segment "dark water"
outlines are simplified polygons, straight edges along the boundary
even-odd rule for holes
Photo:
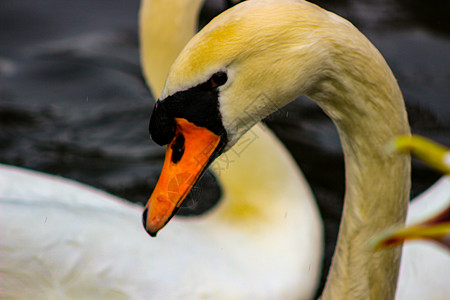
[[[40,0],[0,0],[0,162],[48,172],[84,182],[136,202],[145,202],[155,185],[162,165],[163,151],[149,140],[147,127],[153,101],[142,80],[139,66],[137,32],[137,14],[139,1],[101,0]],[[423,6],[422,1],[393,1],[381,0],[363,1],[316,1],[321,5],[349,19],[380,49],[393,70],[404,93],[413,133],[425,135],[450,147],[450,50],[449,3],[444,1],[425,1],[429,6]],[[291,151],[312,186],[325,221],[326,237],[326,269],[334,247],[344,192],[343,161],[337,134],[329,119],[309,100],[302,99],[293,103],[266,121]],[[412,194],[416,195],[434,182],[440,176],[414,160]],[[183,211],[188,214],[198,213],[214,203],[203,203],[204,195],[218,195],[219,191],[210,175],[194,192],[193,201],[201,207]],[[203,23],[221,10],[222,2],[207,2],[202,15]]]

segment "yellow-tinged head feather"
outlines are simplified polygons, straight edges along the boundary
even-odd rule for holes
[[[278,70],[281,63],[290,66],[284,60],[280,62],[280,57],[273,54],[280,51],[298,50],[302,43],[306,46],[311,43],[319,42],[317,38],[317,32],[312,32],[316,27],[320,32],[332,20],[343,23],[350,23],[309,3],[297,0],[279,0],[253,1],[249,0],[242,3],[228,10],[215,18],[189,42],[175,62],[170,72],[162,98],[175,92],[186,89],[206,80],[212,74],[222,68],[227,67],[234,63],[245,60],[247,64],[249,59],[255,59],[264,66],[265,70],[270,72],[271,63],[275,63]]]
[[[388,145],[389,151],[396,150],[399,152],[410,152],[417,157],[426,163],[430,166],[441,172],[445,174],[450,175],[450,149],[429,140],[425,138],[420,136],[415,135],[413,136],[403,136],[399,137],[394,141]]]
[[[217,71],[225,71],[228,76],[228,82],[219,88],[220,94],[220,106],[224,126],[229,132],[230,141],[227,147],[232,146],[241,135],[262,118],[293,100],[301,94],[306,94],[315,87],[317,83],[329,75],[330,65],[335,64],[334,57],[346,51],[335,44],[351,48],[353,44],[357,44],[362,53],[375,53],[375,58],[384,61],[375,49],[356,28],[347,21],[312,4],[298,0],[265,0],[253,1],[249,0],[237,5],[215,18],[188,43],[172,66],[160,98],[161,100],[178,92],[186,90],[207,81]],[[266,99],[262,105],[261,98]]]
[[[432,240],[440,243],[445,246],[450,247],[449,242],[445,240],[445,236],[448,238],[450,230],[450,221],[445,223],[437,224],[433,226],[427,226],[419,224],[413,226],[396,228],[389,230],[387,230],[374,238],[370,241],[370,245],[375,251],[380,250],[401,246],[405,241],[410,240]]]

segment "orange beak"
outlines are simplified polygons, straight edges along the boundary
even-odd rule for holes
[[[197,126],[185,119],[179,118],[175,118],[176,126],[176,136],[167,146],[164,164],[159,180],[152,194],[145,207],[143,214],[143,224],[147,232],[154,238],[158,231],[165,226],[180,206],[209,163],[213,154],[220,142],[221,138],[206,128]]]

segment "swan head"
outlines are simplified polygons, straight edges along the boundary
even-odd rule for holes
[[[310,33],[310,27],[320,23],[324,12],[317,7],[301,1],[289,0],[265,0],[244,2],[228,10],[217,17],[197,34],[186,46],[172,66],[162,93],[154,108],[149,127],[151,138],[160,145],[167,145],[167,149],[164,166],[158,183],[146,206],[143,216],[144,226],[149,234],[153,236],[170,220],[192,187],[210,163],[222,153],[232,147],[243,134],[264,117],[275,111],[312,87],[319,74],[310,71],[324,57],[319,53],[315,53],[313,49],[318,43]],[[302,47],[306,51],[298,51]]]

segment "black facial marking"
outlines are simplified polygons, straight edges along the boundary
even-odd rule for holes
[[[174,142],[171,147],[172,149],[172,159],[171,157],[172,162],[176,164],[179,160],[180,161],[184,153],[185,148],[184,145],[185,139],[183,135],[184,134],[178,133]]]
[[[160,101],[157,101],[154,108],[149,124],[149,130],[151,137],[157,144],[161,145],[165,145],[169,143],[175,136],[176,126],[174,118],[167,114],[163,104],[162,106]]]
[[[148,208],[145,208],[142,215],[142,223],[144,228],[150,236],[155,237],[156,237],[156,232],[152,232],[148,231],[146,226],[148,213]]]
[[[219,110],[219,90],[216,88],[226,83],[228,79],[226,72],[217,72],[209,79],[203,83],[187,90],[178,92],[162,100],[157,100],[150,120],[149,131],[152,139],[159,145],[166,145],[175,138],[176,130],[175,118],[183,118],[196,125],[206,128],[215,134],[221,136],[221,146],[225,145],[227,141],[227,135],[222,123],[222,117]]]

